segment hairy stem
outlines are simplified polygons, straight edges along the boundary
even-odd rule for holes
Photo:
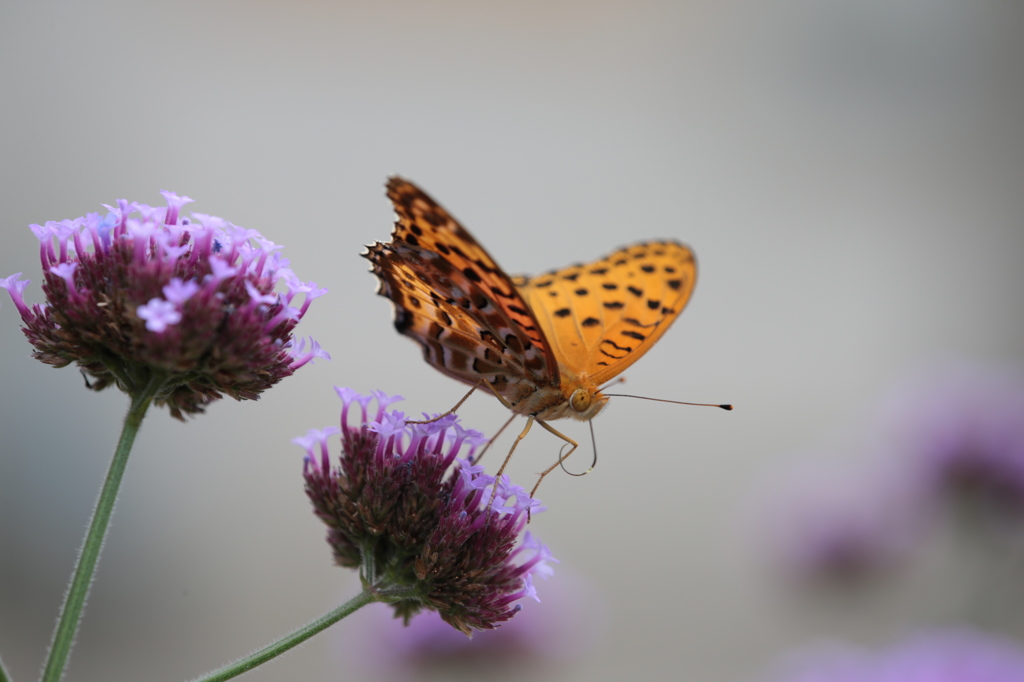
[[[153,376],[145,387],[138,393],[134,395],[124,422],[123,428],[76,564],[75,571],[63,605],[61,616],[52,642],[42,680],[44,682],[58,682],[61,678],[71,650],[85,601],[87,597],[131,448],[151,401],[164,383],[161,377]]]
[[[219,682],[230,679],[248,671],[284,653],[364,606],[380,599],[372,590],[365,590],[354,598],[325,615],[266,647],[217,671],[197,679],[193,682]]]

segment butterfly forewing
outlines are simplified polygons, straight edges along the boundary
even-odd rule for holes
[[[678,242],[670,241],[632,245],[593,263],[572,266],[532,278],[518,277],[512,279],[535,315],[559,362],[576,374],[587,374],[595,383],[600,384],[618,375],[646,352],[681,313],[692,293],[696,278],[696,265],[692,250]]]
[[[483,379],[489,381],[504,398],[514,405],[541,387],[558,386],[558,367],[542,331],[519,292],[493,259],[457,221],[420,189],[405,181],[395,177],[388,182],[388,193],[398,216],[391,243],[371,245],[368,255],[381,282],[380,292],[395,303],[395,328],[423,345],[425,359],[442,372],[473,386]]]

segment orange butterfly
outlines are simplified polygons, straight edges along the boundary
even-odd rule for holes
[[[573,447],[541,475],[541,480],[579,446],[545,422],[566,417],[587,421],[597,415],[609,400],[598,387],[621,373],[650,349],[679,315],[693,292],[697,268],[692,250],[676,241],[642,243],[627,247],[590,264],[572,266],[531,278],[508,276],[476,240],[447,211],[411,182],[392,176],[386,187],[398,217],[390,242],[371,245],[366,255],[381,283],[378,293],[394,302],[396,330],[421,344],[426,361],[448,376],[477,388],[485,382],[512,413],[529,417],[526,426],[513,445],[505,464],[534,421]]]

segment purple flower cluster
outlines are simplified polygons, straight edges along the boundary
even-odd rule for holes
[[[340,429],[314,430],[293,441],[307,450],[304,466],[305,487],[317,516],[329,527],[327,538],[339,566],[360,567],[365,587],[383,593],[398,588],[408,591],[393,604],[396,615],[408,619],[424,607],[436,611],[449,624],[466,634],[492,628],[513,616],[521,607],[513,603],[525,597],[537,597],[531,578],[551,574],[549,551],[527,531],[518,547],[515,542],[526,527],[528,512],[541,512],[539,503],[503,476],[499,481],[471,463],[475,450],[486,441],[480,433],[462,428],[454,414],[426,424],[407,424],[403,413],[386,409],[400,397],[390,397],[378,392],[366,397],[348,389],[336,389],[343,402]],[[339,467],[331,469],[327,439],[340,431],[342,448]],[[350,412],[360,411],[357,423],[350,425]],[[372,414],[369,405],[375,399],[378,407]]]
[[[872,653],[846,646],[834,646],[805,652],[789,661],[778,674],[769,678],[773,682],[1019,682],[1024,679],[1024,649],[1016,642],[1004,637],[999,637],[972,630],[949,629],[921,633],[882,652]]]
[[[35,349],[32,355],[43,362],[60,368],[76,362],[96,380],[90,386],[98,391],[112,384],[133,395],[154,381],[162,386],[154,401],[168,407],[175,418],[202,412],[207,404],[227,394],[236,399],[252,399],[315,357],[328,357],[315,342],[296,342],[291,333],[313,300],[326,291],[298,280],[275,245],[254,230],[244,229],[211,215],[193,214],[194,221],[180,216],[181,208],[192,199],[163,191],[168,206],[157,207],[121,200],[103,216],[94,212],[80,218],[30,226],[39,240],[46,304],[27,305],[21,296],[29,281],[19,279],[21,272],[0,281],[0,286],[8,290],[24,321],[23,331]],[[301,293],[301,305],[292,304]]]

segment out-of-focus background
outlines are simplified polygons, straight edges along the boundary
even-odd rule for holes
[[[550,508],[531,525],[564,565],[539,593],[585,592],[566,622],[568,656],[544,671],[551,680],[756,680],[786,651],[823,636],[869,644],[954,617],[957,596],[982,570],[950,548],[933,551],[878,591],[856,598],[794,594],[766,557],[763,523],[770,488],[811,451],[821,460],[858,461],[859,430],[888,389],[925,368],[961,362],[1024,362],[1024,256],[1023,7],[1007,0],[735,0],[391,2],[7,2],[0,7],[0,204],[3,208],[0,277],[20,271],[33,281],[26,299],[40,302],[38,246],[28,224],[77,217],[121,198],[159,204],[161,188],[196,198],[188,209],[217,215],[283,243],[298,277],[329,288],[297,330],[317,338],[335,359],[304,368],[253,403],[222,402],[186,425],[151,411],[136,444],[70,667],[69,680],[184,680],[246,653],[331,608],[359,589],[353,572],[336,568],[301,487],[302,452],[289,439],[338,420],[334,384],[403,394],[407,411],[442,411],[464,391],[424,363],[415,345],[393,332],[390,310],[360,254],[365,243],[388,238],[393,216],[382,189],[389,173],[413,179],[456,215],[510,272],[534,272],[594,258],[633,240],[674,237],[693,245],[702,268],[693,301],[668,334],[628,372],[628,392],[660,398],[736,403],[735,412],[617,399],[594,421],[600,462],[585,478],[551,475],[538,493]],[[70,570],[119,430],[127,398],[113,390],[94,395],[74,368],[56,371],[30,359],[14,306],[2,295],[0,339],[0,655],[17,681],[38,675]],[[341,641],[362,629],[360,614],[246,679],[381,679]],[[535,428],[512,462],[513,479],[525,485],[557,456],[559,441]],[[496,401],[475,396],[461,411],[466,425],[492,433],[506,418]],[[515,662],[488,668],[489,679],[519,679]],[[585,425],[565,424],[565,433],[588,443]]]

